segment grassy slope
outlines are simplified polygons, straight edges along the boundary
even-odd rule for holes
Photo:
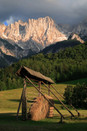
[[[58,107],[62,113],[66,116],[66,119],[63,124],[58,124],[60,118],[56,111],[53,113],[55,114],[54,118],[50,118],[43,120],[42,120],[38,122],[31,121],[27,121],[25,122],[20,119],[17,121],[16,118],[16,112],[18,107],[19,101],[21,95],[22,89],[14,89],[16,90],[12,90],[4,91],[0,92],[0,131],[28,131],[26,130],[35,131],[50,131],[48,130],[54,131],[59,130],[66,131],[64,130],[71,131],[69,130],[74,131],[72,130],[79,131],[86,131],[87,129],[87,110],[79,110],[81,114],[81,117],[77,119],[73,118],[72,120],[68,117],[70,116],[69,114],[66,110],[62,109],[61,106],[58,101],[55,101],[56,106],[58,106]],[[30,105],[32,99],[38,95],[37,91],[32,87],[28,87],[27,89],[28,105],[28,109]],[[55,85],[56,88],[62,95],[66,86],[66,84],[59,84]],[[72,110],[74,114],[76,114],[75,111]],[[47,91],[46,89],[45,94]]]

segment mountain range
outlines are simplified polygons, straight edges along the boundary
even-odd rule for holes
[[[65,48],[69,46],[74,46],[78,44],[76,43],[80,44],[87,40],[87,20],[85,20],[79,24],[74,26],[72,26],[64,24],[56,24],[53,19],[48,16],[47,17],[35,19],[29,19],[28,21],[24,22],[20,20],[13,23],[13,24],[6,26],[4,24],[0,24],[0,61],[4,59],[5,63],[11,64],[13,62],[22,58],[27,57],[42,51],[46,49],[49,53],[50,48],[52,48],[57,51],[59,51],[62,47]],[[73,40],[73,39],[77,40],[76,42],[69,44],[71,39]],[[8,60],[6,56],[7,56],[10,58],[10,62],[9,59]],[[67,41],[68,39],[68,43]],[[65,42],[62,42],[63,41]],[[80,42],[77,42],[78,41]],[[58,50],[57,49],[58,47]]]
[[[24,22],[20,20],[19,21],[12,24],[8,26],[2,25],[0,25],[0,36],[1,38],[6,40],[11,44],[13,45],[11,46],[15,46],[19,48],[25,52],[23,53],[22,53],[24,57],[28,55],[31,51],[32,49],[32,51],[37,53],[38,52],[49,45],[59,41],[67,40],[67,37],[57,29],[57,26],[53,20],[49,17],[44,17],[46,18],[40,18],[36,20],[32,19],[30,19],[26,22]],[[18,58],[22,57],[23,56],[17,55],[14,53],[14,56]],[[26,51],[26,55],[25,53]]]

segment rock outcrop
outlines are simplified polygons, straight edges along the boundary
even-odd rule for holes
[[[84,42],[77,34],[73,34],[73,32],[69,37],[68,39],[75,40],[80,41],[78,42],[84,43]]]

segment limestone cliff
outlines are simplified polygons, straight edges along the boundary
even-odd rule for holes
[[[58,30],[57,26],[53,20],[49,17],[44,17],[46,18],[41,18],[34,20],[36,19],[30,19],[26,22],[24,22],[20,20],[19,21],[12,24],[6,27],[7,26],[3,26],[3,30],[1,30],[2,27],[0,26],[0,36],[3,38],[8,39],[14,41],[14,42],[19,44],[20,46],[19,42],[20,44],[20,41],[24,43],[24,42],[31,41],[29,42],[34,41],[36,43],[40,44],[43,48],[47,46],[56,42],[65,40],[67,39],[65,35]]]

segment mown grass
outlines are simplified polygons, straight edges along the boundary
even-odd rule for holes
[[[58,123],[60,122],[60,118],[59,114],[55,111],[54,112],[54,117],[52,118],[47,118],[43,120],[37,122],[29,120],[25,121],[22,121],[21,116],[20,114],[19,119],[20,120],[16,120],[16,114],[19,102],[21,95],[22,89],[20,88],[21,89],[17,89],[5,91],[1,91],[0,94],[0,131],[29,131],[27,130],[34,131],[55,131],[59,130],[63,131],[67,130],[65,131],[87,131],[87,110],[83,110],[79,109],[79,111],[81,115],[78,119],[77,117],[77,113],[72,109],[70,110],[75,114],[76,118],[71,119],[70,115],[61,105],[56,99],[55,101],[55,97],[51,96],[54,98],[55,102],[55,104],[63,115],[64,115],[66,119],[64,119],[62,124]],[[27,89],[28,107],[28,111],[33,99],[34,98],[38,95],[38,92],[32,87],[28,87]],[[66,88],[67,85],[65,84],[56,84],[58,85],[54,85],[59,92],[63,95],[65,87]],[[47,90],[44,90],[44,88],[41,90],[45,93],[47,93]],[[64,100],[60,98],[62,97],[58,97],[62,100]],[[55,91],[54,93],[57,95]],[[21,114],[21,109],[20,112]]]

